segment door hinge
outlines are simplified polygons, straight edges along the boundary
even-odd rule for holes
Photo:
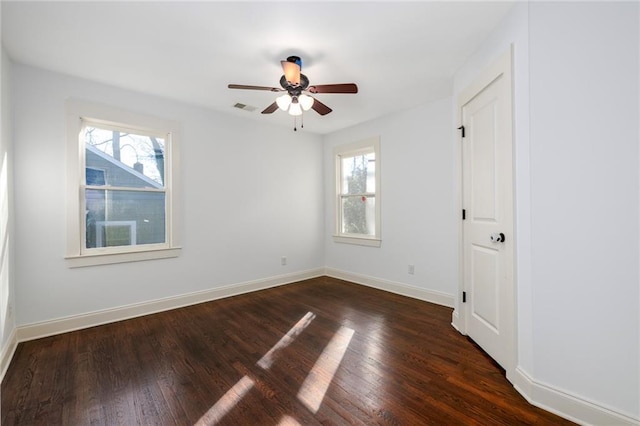
[[[465,126],[463,125],[459,127],[456,129],[461,130],[461,137],[464,138],[465,138]]]
[[[464,209],[462,209],[462,220],[466,220],[466,210]]]
[[[462,302],[465,303],[466,303],[466,293],[464,290],[462,293]]]

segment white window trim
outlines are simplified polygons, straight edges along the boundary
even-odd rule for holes
[[[380,138],[376,136],[358,142],[334,147],[334,197],[335,227],[333,237],[333,241],[337,243],[342,243],[373,247],[381,247],[381,181]],[[375,154],[375,186],[376,190],[375,197],[375,235],[371,236],[356,234],[341,233],[342,226],[341,197],[341,179],[342,175],[341,166],[341,158],[344,156],[351,156],[371,152],[372,148]]]
[[[71,99],[66,101],[67,123],[67,177],[66,199],[67,216],[66,225],[67,241],[65,259],[69,268],[177,257],[181,252],[179,227],[180,219],[180,193],[173,188],[179,188],[179,164],[180,126],[177,122],[127,111],[121,109],[81,100]],[[81,187],[84,159],[84,146],[80,142],[80,134],[85,120],[95,123],[102,123],[110,127],[124,127],[154,134],[170,135],[170,139],[166,142],[165,149],[167,156],[165,182],[167,202],[166,215],[166,244],[158,244],[91,250],[90,254],[82,250],[82,234],[84,227],[84,218],[81,214]]]

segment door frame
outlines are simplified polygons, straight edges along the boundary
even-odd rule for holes
[[[511,108],[508,109],[508,133],[511,137],[512,159],[511,175],[512,187],[512,205],[513,217],[511,234],[513,239],[512,257],[513,261],[511,286],[509,299],[512,305],[510,309],[511,317],[509,326],[507,363],[505,367],[507,378],[510,382],[514,382],[517,357],[517,272],[516,227],[515,155],[513,78],[513,44],[508,50],[486,66],[480,72],[470,83],[459,92],[456,108],[458,126],[462,126],[462,107],[498,77],[502,74],[507,80],[507,90]],[[464,238],[462,214],[463,200],[463,166],[462,133],[458,129],[456,147],[457,151],[456,155],[458,186],[457,184],[458,242],[459,276],[456,308],[453,313],[452,324],[461,334],[467,335],[468,308],[463,305],[462,298],[463,292],[468,290],[464,278]]]

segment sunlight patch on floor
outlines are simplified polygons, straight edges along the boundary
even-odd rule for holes
[[[354,334],[354,330],[346,327],[341,327],[332,338],[323,351],[311,370],[308,374],[297,395],[298,399],[311,411],[315,414],[318,410],[329,386],[333,379]]]
[[[342,326],[333,336],[317,360],[305,379],[296,397],[315,415],[318,410],[352,339],[355,330]],[[211,426],[216,424],[232,409],[236,406],[255,384],[254,380],[245,375],[228,391],[201,417],[195,426]],[[317,316],[311,312],[306,313],[256,364],[266,370],[270,368],[274,361],[277,353],[291,344],[309,325]],[[294,418],[288,415],[284,415],[277,426],[300,426],[299,422]]]
[[[311,322],[316,316],[313,312],[309,312],[301,318],[266,354],[257,362],[257,365],[264,369],[269,369],[273,363],[276,353],[290,345],[297,337]]]
[[[244,376],[211,407],[200,419],[194,426],[211,426],[216,424],[234,407],[238,404],[238,403],[254,385],[254,381],[248,377]]]
[[[286,415],[285,415],[278,424],[277,426],[301,426],[301,424],[296,420],[290,416]]]

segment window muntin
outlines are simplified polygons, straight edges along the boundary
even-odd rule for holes
[[[380,179],[379,166],[379,141],[376,137],[356,144],[337,147],[335,151],[336,177],[336,230],[335,241],[378,246],[380,245],[380,219],[379,186]]]
[[[98,250],[102,252],[129,250],[138,246],[167,245],[167,187],[165,183],[166,169],[166,154],[165,145],[170,139],[170,134],[160,135],[140,130],[130,129],[84,120],[80,136],[84,157],[84,169],[81,193],[83,198],[80,204],[84,215],[81,254],[89,254]]]

